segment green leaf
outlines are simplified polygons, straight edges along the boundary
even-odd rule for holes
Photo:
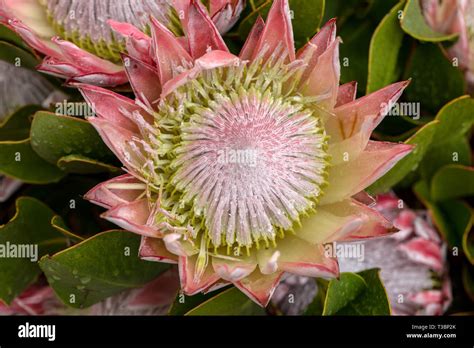
[[[55,166],[42,159],[32,148],[30,144],[30,139],[19,141],[6,141],[0,142],[0,173],[20,180],[28,183],[39,184],[43,184],[57,182],[63,178],[65,173]]]
[[[316,295],[313,299],[313,301],[309,304],[304,313],[304,315],[309,316],[311,315],[316,316],[322,316],[324,309],[324,304],[327,294],[328,289],[329,281],[321,278],[316,278],[315,281],[317,285],[317,291]]]
[[[51,223],[52,227],[69,239],[74,243],[83,241],[84,239],[83,237],[75,234],[71,231],[69,230],[61,216],[57,215],[52,218]]]
[[[0,124],[0,141],[10,140],[23,140],[29,137],[29,133],[31,124],[31,116],[37,111],[41,110],[41,107],[37,105],[27,105],[18,109],[5,118]]]
[[[412,78],[411,85],[405,90],[405,96],[409,102],[422,102],[421,109],[425,109],[435,113],[445,104],[453,99],[463,95],[465,90],[465,82],[463,74],[460,69],[453,66],[443,53],[441,47],[435,44],[418,44],[415,49],[413,54],[406,69],[404,79]]]
[[[472,269],[466,266],[464,266],[462,270],[462,280],[464,289],[469,298],[474,302],[474,273]],[[472,313],[469,315],[473,315]]]
[[[439,201],[474,195],[474,169],[470,167],[458,165],[451,165],[441,168],[434,176],[431,185],[431,198],[435,201]]]
[[[191,296],[185,296],[182,292],[178,292],[175,299],[173,303],[169,308],[168,315],[175,316],[180,316],[184,315],[199,305],[208,300],[211,299],[224,290],[225,289],[221,289],[205,294],[201,293]]]
[[[290,8],[293,12],[293,18],[292,20],[295,43],[296,47],[302,47],[308,40],[312,38],[319,28],[324,14],[325,2],[324,0],[289,0]]]
[[[10,43],[0,40],[0,59],[9,63],[16,66],[26,68],[33,70],[39,64],[39,60],[29,52],[25,50]]]
[[[422,12],[420,1],[416,0],[408,0],[404,10],[403,16],[401,22],[402,29],[408,34],[417,39],[422,41],[437,42],[456,39],[457,34],[452,34],[448,35],[441,33],[433,31],[429,25],[427,24]]]
[[[111,165],[92,159],[79,155],[67,155],[59,159],[57,164],[59,168],[69,173],[86,174],[91,174],[107,172],[119,172],[120,170],[118,167]]]
[[[372,23],[366,20],[356,18],[346,23],[340,30],[339,34],[343,41],[343,43],[340,47],[341,73],[341,84],[347,83],[353,81],[358,81],[358,91],[366,91],[368,70],[369,52],[370,43],[374,29],[374,27]]]
[[[42,158],[51,163],[56,164],[61,158],[71,155],[79,155],[106,163],[113,163],[115,160],[113,153],[109,150],[91,124],[83,119],[66,116],[58,115],[48,112],[38,112],[35,116],[31,128],[32,147]],[[64,158],[61,163],[67,167]]]
[[[380,279],[378,269],[370,269],[356,274],[350,273],[341,273],[340,280],[334,279],[330,281],[326,297],[323,315],[390,315],[390,306],[385,289]]]
[[[436,131],[434,143],[440,145],[448,141],[453,138],[463,136],[471,129],[474,124],[474,99],[468,96],[463,96],[453,100],[444,105],[435,118],[440,121],[440,126]]]
[[[200,304],[186,313],[186,315],[192,316],[201,315],[227,315],[225,316],[234,315],[262,315],[266,312],[251,300],[248,297],[235,287],[228,288],[230,289],[225,290]]]
[[[430,188],[426,181],[419,181],[413,186],[413,190],[418,197],[426,207],[430,210],[435,224],[438,228],[441,234],[447,242],[449,246],[461,248],[463,236],[472,227],[472,210],[466,203],[456,200],[448,200],[436,203],[432,202],[430,195]]]
[[[429,148],[438,125],[438,121],[432,121],[424,126],[404,143],[409,144],[416,145],[415,149],[409,154],[401,160],[386,174],[370,186],[367,190],[373,193],[379,193],[387,191],[403,179],[407,175],[411,172],[416,170],[421,160]]]
[[[393,7],[390,11],[383,19],[377,27],[373,35],[370,43],[368,73],[367,94],[371,93],[397,80],[397,78],[400,72],[397,64],[399,52],[402,44],[404,33],[401,29],[398,17],[398,12],[403,6],[403,1]]]
[[[469,166],[471,163],[471,152],[469,142],[466,137],[454,137],[443,143],[439,144],[433,141],[429,149],[422,160],[419,166],[420,168],[420,173],[423,179],[429,182],[439,169],[447,165],[457,164]],[[441,125],[437,128],[441,127]]]
[[[462,241],[464,253],[471,264],[474,265],[474,230],[472,230],[473,218],[472,209],[471,212],[471,219],[466,228],[463,237],[463,241]],[[474,291],[474,286],[473,289]]]
[[[52,256],[46,256],[41,259],[40,266],[45,273],[50,284],[58,296],[65,304],[77,308],[88,307],[124,290],[144,286],[170,267],[166,264],[141,260],[138,256],[138,251],[140,243],[140,236],[129,232],[115,230],[98,234],[74,246]]]
[[[28,197],[20,197],[16,202],[16,214],[8,223],[0,227],[0,299],[8,304],[17,296],[23,292],[28,286],[34,282],[41,273],[40,269],[37,262],[42,255],[56,252],[66,247],[66,239],[52,227],[50,222],[55,213],[52,210],[38,200]],[[29,255],[22,255],[28,257],[13,257],[11,253],[14,249],[20,250],[21,247],[25,253],[25,250],[29,250]],[[37,255],[33,255],[36,247],[37,249]],[[10,254],[5,255],[9,250]],[[39,259],[34,260],[35,256]]]
[[[63,218],[66,224],[74,233],[86,238],[103,231],[112,230],[117,226],[104,219],[100,218],[100,214],[104,212],[103,208],[89,202],[83,199],[83,195],[98,184],[104,181],[104,177],[100,175],[91,176],[77,175],[68,175],[58,183],[43,186],[31,185],[24,188],[25,195],[32,196],[40,200],[49,206]]]
[[[365,281],[361,276],[354,273],[341,273],[339,280],[335,279],[330,281],[327,291],[323,313],[324,316],[336,315],[341,310],[348,306],[360,295],[367,290],[367,285]]]
[[[6,26],[0,24],[0,41],[4,41],[21,48],[32,53],[33,55],[33,53],[28,45],[24,42],[22,38],[12,30]]]

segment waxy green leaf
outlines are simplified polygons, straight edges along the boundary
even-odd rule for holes
[[[408,102],[421,103],[421,109],[430,111],[435,114],[440,108],[453,99],[462,96],[465,92],[465,82],[463,73],[459,68],[454,66],[445,56],[440,46],[435,44],[428,43],[417,45],[405,71],[404,79],[412,79],[411,83],[406,90],[404,94]]]
[[[464,202],[457,200],[448,200],[436,203],[432,201],[430,194],[430,188],[426,181],[419,181],[414,185],[413,189],[417,196],[430,211],[433,217],[434,222],[441,234],[447,242],[449,246],[455,246],[461,249],[463,237],[467,231],[471,230],[472,224],[472,209]]]
[[[388,85],[396,81],[400,71],[397,64],[400,49],[402,44],[404,33],[401,29],[398,17],[399,13],[403,6],[403,1],[391,9],[390,11],[383,19],[377,27],[372,37],[369,52],[369,65],[368,70],[367,93],[371,93]]]
[[[390,306],[385,289],[380,279],[378,269],[370,269],[356,274],[352,273],[342,273],[339,280],[335,279],[331,280],[328,286],[324,307],[323,315],[390,315]]]
[[[435,118],[440,122],[440,127],[437,128],[434,140],[435,144],[440,145],[448,141],[453,138],[463,136],[474,126],[474,99],[468,96],[463,96],[450,101],[445,105],[444,105]]]
[[[39,59],[27,51],[8,42],[2,41],[0,39],[0,59],[9,63],[15,66],[29,69],[34,70],[39,63]]]
[[[251,300],[243,293],[238,288],[233,287],[223,291],[203,302],[186,313],[185,315],[239,315],[262,315],[265,313],[263,309]]]
[[[217,295],[225,289],[224,288],[217,290],[213,291],[206,294],[200,293],[190,296],[185,296],[182,292],[178,292],[175,299],[173,303],[169,308],[168,315],[177,316],[184,315],[192,310],[199,305],[206,301],[211,299]]]
[[[468,196],[474,196],[474,168],[460,165],[449,165],[440,169],[434,176],[431,183],[431,197],[433,201],[440,201]]]
[[[41,107],[36,105],[28,105],[21,107],[2,120],[0,123],[0,141],[23,140],[29,138],[30,127],[33,114],[41,109]]]
[[[61,180],[64,177],[65,173],[55,166],[47,162],[36,153],[32,148],[30,143],[30,139],[19,141],[4,141],[0,142],[0,173],[20,180],[27,183],[42,184],[57,182]]]
[[[42,158],[51,163],[56,164],[61,168],[69,172],[82,173],[93,173],[113,170],[116,168],[111,165],[116,162],[114,155],[107,147],[91,124],[85,120],[68,116],[58,115],[48,112],[38,112],[35,116],[31,128],[32,147]]]
[[[43,257],[39,263],[47,278],[49,283],[62,301],[71,307],[80,308],[88,307],[104,299],[127,289],[140,287],[154,279],[170,267],[166,264],[141,260],[138,256],[138,251],[140,243],[140,236],[126,231],[113,230],[96,235],[54,255]]]
[[[411,172],[416,170],[421,160],[429,148],[438,125],[438,121],[432,121],[424,126],[404,143],[408,144],[415,145],[413,151],[401,160],[386,174],[370,186],[367,190],[373,193],[379,193],[387,191],[403,179],[407,175]]]
[[[423,15],[421,6],[419,0],[408,0],[404,9],[403,16],[401,20],[401,25],[404,31],[416,39],[423,41],[436,42],[444,41],[449,40],[454,40],[457,36],[457,34],[450,34],[448,35],[434,31],[427,23]]]
[[[8,304],[17,296],[21,294],[28,286],[34,282],[41,273],[40,269],[37,262],[43,255],[56,252],[65,248],[67,241],[65,237],[52,227],[51,220],[55,214],[52,210],[41,202],[33,198],[27,197],[20,197],[16,202],[16,214],[8,223],[0,227],[0,299]]]

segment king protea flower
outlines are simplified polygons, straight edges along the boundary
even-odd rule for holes
[[[259,17],[238,57],[230,53],[211,18],[199,3],[193,1],[183,25],[187,30],[186,41],[182,41],[157,20],[151,19],[152,48],[146,61],[124,54],[126,71],[136,96],[135,101],[100,87],[76,83],[98,116],[89,119],[105,142],[125,166],[127,173],[99,185],[86,194],[85,198],[108,209],[102,216],[127,230],[143,235],[140,253],[144,259],[178,264],[182,289],[188,296],[232,283],[260,305],[265,306],[284,272],[314,277],[336,277],[339,271],[337,260],[324,253],[324,244],[340,240],[350,240],[381,236],[394,231],[392,224],[380,214],[352,198],[385,173],[412,149],[411,145],[369,141],[372,130],[383,120],[384,106],[398,98],[409,82],[396,83],[368,96],[355,100],[356,83],[339,86],[340,71],[335,21],[331,19],[305,47],[295,53],[288,0],[275,0],[265,22]]]
[[[376,209],[393,222],[400,231],[388,237],[364,242],[365,257],[363,261],[352,258],[339,259],[341,271],[354,272],[376,267],[381,269],[381,277],[386,288],[391,305],[393,314],[400,315],[442,315],[447,309],[451,303],[452,297],[446,257],[447,247],[434,227],[426,211],[414,211],[405,207],[403,202],[392,194],[378,196]]]
[[[447,34],[451,34],[455,33],[459,35],[457,42],[448,49],[448,53],[451,59],[457,58],[459,66],[465,73],[466,79],[471,89],[474,87],[474,2],[467,0],[423,0],[423,9],[426,20],[433,30]]]
[[[0,0],[0,21],[14,30],[33,48],[47,56],[37,70],[63,78],[104,86],[116,86],[128,82],[124,68],[120,63],[120,53],[126,49],[129,54],[138,56],[143,59],[148,56],[151,40],[149,36],[141,31],[148,31],[148,17],[151,15],[179,36],[184,28],[179,25],[179,16],[186,17],[191,0],[18,0]],[[227,31],[237,21],[244,6],[244,0],[206,0],[207,10],[221,32]],[[118,21],[123,25],[115,32]]]

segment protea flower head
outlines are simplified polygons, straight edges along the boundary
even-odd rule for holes
[[[94,107],[97,117],[89,118],[105,142],[124,164],[127,173],[99,185],[86,194],[87,199],[108,209],[103,217],[128,230],[143,235],[140,253],[144,259],[178,263],[182,290],[189,295],[214,289],[231,282],[256,302],[265,306],[284,272],[314,277],[335,277],[339,273],[337,260],[324,253],[324,244],[337,240],[350,240],[384,235],[393,231],[393,226],[380,214],[352,198],[386,172],[413,148],[409,145],[369,141],[371,133],[384,117],[382,106],[400,96],[408,82],[396,83],[368,96],[354,100],[356,83],[339,86],[338,40],[335,35],[335,21],[331,19],[305,47],[295,54],[288,0],[275,0],[265,22],[259,17],[238,57],[230,53],[213,22],[200,3],[193,1],[183,26],[187,32],[186,41],[179,40],[158,21],[151,19],[152,48],[148,63],[127,55],[125,67],[136,96],[135,101],[105,89],[85,84],[77,84],[86,100]]]
[[[400,231],[386,237],[364,241],[343,243],[362,243],[364,252],[362,259],[353,255],[339,258],[340,272],[357,272],[373,268],[380,268],[380,274],[388,295],[393,315],[443,315],[451,303],[452,298],[450,281],[448,273],[446,255],[446,245],[441,239],[426,211],[415,211],[405,207],[404,202],[391,193],[377,196],[375,208],[395,225]],[[310,278],[292,275],[283,280],[273,296],[272,301],[282,312],[288,315],[295,315],[302,314],[307,306],[311,303],[318,290],[316,283]]]
[[[0,0],[0,21],[14,30],[33,48],[46,56],[38,70],[63,78],[105,86],[118,86],[128,81],[123,67],[120,63],[120,53],[126,49],[128,53],[143,58],[148,55],[150,44],[148,21],[150,15],[176,34],[180,36],[183,32],[179,17],[186,17],[191,0],[61,0]],[[227,31],[237,20],[244,6],[244,0],[205,0],[206,7],[221,32]],[[117,33],[115,26],[119,22],[123,24]]]
[[[31,104],[42,104],[50,95],[54,89],[50,83],[39,74],[21,67],[17,67],[4,61],[0,61],[0,124],[2,124],[10,114],[20,107]],[[4,176],[0,174],[0,202],[6,201],[21,185],[20,181]]]
[[[361,262],[354,258],[346,258],[340,259],[340,271],[356,272],[366,269],[377,267],[381,269],[381,277],[387,290],[393,313],[397,315],[442,315],[447,309],[451,303],[452,298],[450,281],[448,273],[446,258],[447,247],[434,227],[426,211],[415,211],[403,207],[403,202],[392,194],[386,194],[378,197],[377,210],[392,221],[400,231],[388,237],[364,242],[365,250],[365,259]]]
[[[460,34],[455,44],[448,49],[449,58],[457,58],[461,69],[465,71],[466,79],[472,90],[474,83],[474,2],[467,0],[423,0],[422,2],[425,18],[429,25],[436,31],[447,34]]]

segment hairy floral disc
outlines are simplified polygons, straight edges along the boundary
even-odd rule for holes
[[[46,9],[49,20],[60,36],[64,39],[73,42],[79,46],[103,58],[115,61],[121,60],[119,53],[125,49],[123,39],[117,36],[106,22],[110,19],[120,22],[126,22],[134,25],[142,30],[147,31],[148,16],[152,15],[166,26],[173,27],[177,18],[174,18],[170,0],[64,0],[41,0]]]
[[[156,128],[143,138],[150,140],[141,144],[150,155],[146,168],[140,168],[153,189],[160,188],[160,210],[156,216],[157,222],[185,229],[188,236],[216,249],[227,245],[227,251],[234,245],[249,248],[262,242],[267,245],[271,242],[275,245],[277,236],[282,237],[298,223],[301,215],[313,211],[325,185],[328,161],[327,148],[327,137],[321,125],[316,97],[308,98],[294,92],[294,86],[286,81],[297,72],[297,68],[282,62],[262,66],[258,61],[249,66],[245,64],[206,71],[177,89],[161,102],[159,112],[155,113]]]

